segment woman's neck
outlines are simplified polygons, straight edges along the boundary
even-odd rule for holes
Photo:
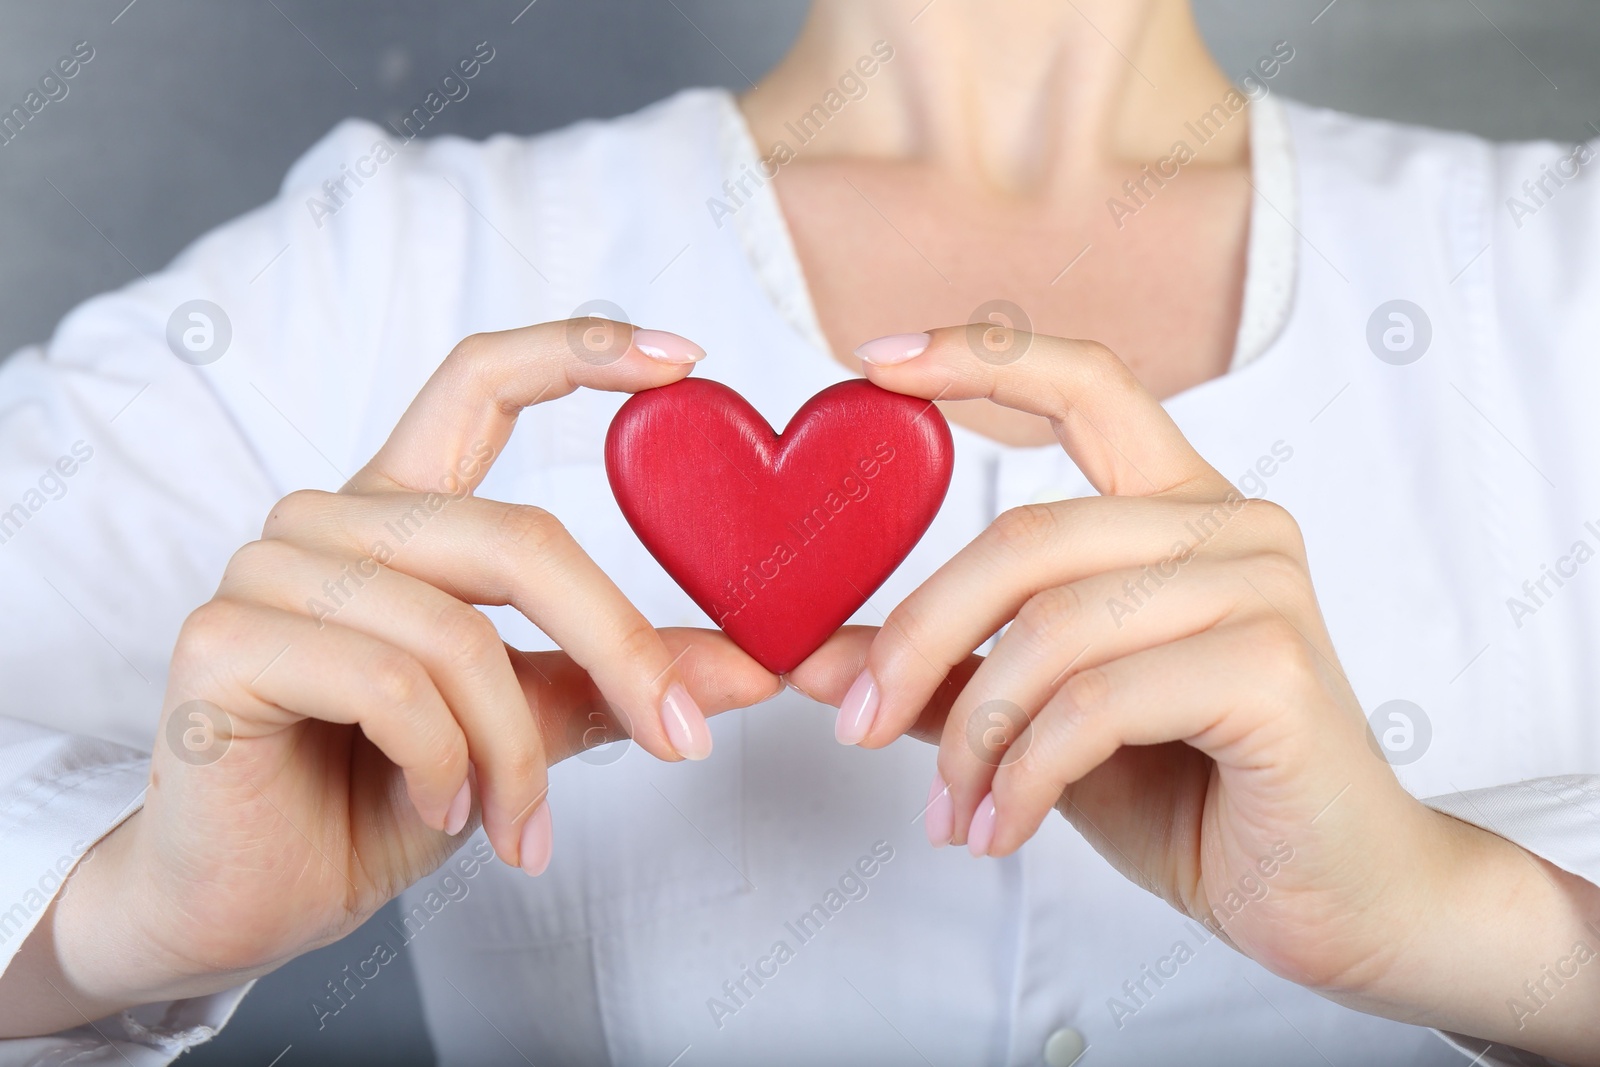
[[[861,80],[866,90],[836,114],[800,151],[807,160],[846,157],[913,160],[933,165],[948,176],[1019,196],[1045,194],[1069,184],[1086,170],[1110,163],[1155,160],[1167,154],[1188,119],[1207,110],[1228,92],[1229,81],[1212,59],[1183,0],[817,0],[795,49],[740,103],[763,150],[794,141],[785,124],[813,109],[879,40],[893,49],[893,58]],[[1247,124],[1239,123],[1207,148],[1207,163],[1236,164],[1248,157]]]
[[[1251,200],[1248,121],[1239,120],[1243,100],[1212,61],[1184,0],[818,0],[792,54],[740,102],[764,159],[780,164],[774,183],[825,338],[837,361],[854,371],[853,347],[870,337],[983,318],[1059,336],[1095,338],[1110,345],[1159,398],[1225,373],[1238,331]],[[1045,420],[984,402],[941,403],[951,420],[1009,445],[1038,445],[1055,440]],[[1170,170],[1178,142],[1195,142],[1188,124],[1227,101],[1226,120],[1194,154],[1181,156],[1186,177],[1140,205],[1136,226],[1114,208],[1126,187]]]

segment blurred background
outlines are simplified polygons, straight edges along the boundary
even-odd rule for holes
[[[746,87],[779,59],[801,23],[807,0],[533,0],[79,0],[51,3],[0,0],[0,115],[10,111],[77,42],[88,41],[95,56],[0,152],[0,355],[49,336],[55,322],[79,300],[159,268],[196,235],[272,196],[289,164],[342,117],[398,122],[474,44],[487,40],[497,52],[466,97],[429,124],[429,133],[481,137],[499,131],[534,133],[585,117],[623,114],[686,85]],[[1195,0],[1203,28],[1227,70],[1243,71],[1278,40],[1290,41],[1297,55],[1273,85],[1288,96],[1361,114],[1463,130],[1498,139],[1592,139],[1600,136],[1600,3],[1579,0]],[[321,1031],[310,1000],[375,938],[359,931],[346,941],[299,959],[262,982],[220,1038],[183,1058],[183,1064],[433,1063],[405,954]]]

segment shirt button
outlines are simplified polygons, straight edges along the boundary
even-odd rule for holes
[[[1086,1049],[1086,1042],[1080,1031],[1070,1027],[1055,1030],[1048,1038],[1044,1046],[1044,1060],[1047,1067],[1069,1067],[1076,1062]]]

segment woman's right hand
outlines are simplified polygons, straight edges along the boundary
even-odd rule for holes
[[[750,705],[776,694],[782,684],[715,630],[655,630],[550,513],[472,496],[523,409],[586,387],[631,392],[679,381],[704,353],[682,338],[591,318],[469,337],[443,361],[374,459],[338,494],[301,491],[278,502],[261,535],[232,558],[216,596],[189,616],[175,650],[144,807],[99,844],[43,922],[45,945],[25,947],[3,984],[14,1008],[29,1000],[28,1032],[49,1032],[126,1006],[227,988],[348,933],[400,891],[438,867],[480,819],[498,857],[536,876],[551,858],[551,815],[545,800],[547,767],[593,744],[627,735],[658,759],[705,758],[712,744],[703,713]],[[509,648],[476,604],[517,607],[563,650],[534,655]],[[34,968],[53,981],[24,986]]]

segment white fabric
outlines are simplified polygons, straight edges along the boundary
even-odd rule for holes
[[[706,202],[722,194],[732,100],[719,91],[689,91],[631,117],[537,136],[410,146],[320,220],[307,203],[385,135],[363,122],[341,124],[292,169],[279,199],[201,240],[164,273],[78,308],[47,345],[23,350],[0,368],[0,511],[22,500],[26,516],[0,545],[0,712],[15,721],[0,738],[0,812],[37,812],[4,822],[6,909],[80,842],[107,832],[138,797],[171,647],[183,615],[209,597],[230,552],[256,535],[272,501],[295,487],[335,488],[374,451],[439,359],[463,334],[564,317],[603,299],[637,322],[685,333],[712,353],[697,373],[730,383],[775,424],[846,371],[825,354],[770,188],[718,225]],[[1015,857],[993,862],[926,848],[919,820],[935,753],[910,740],[876,753],[838,747],[829,711],[792,694],[714,722],[716,757],[702,764],[660,765],[635,750],[607,767],[569,760],[552,773],[557,856],[540,880],[489,864],[397,947],[415,953],[427,1022],[442,1063],[531,1062],[700,1063],[1037,1063],[1055,1030],[1079,1029],[1096,1064],[1452,1063],[1460,1056],[1429,1032],[1359,1015],[1270,976],[1115,874],[1057,818]],[[1418,796],[1490,791],[1439,803],[1596,882],[1595,829],[1584,820],[1600,765],[1600,658],[1592,656],[1600,581],[1581,569],[1519,621],[1506,604],[1600,520],[1600,495],[1586,465],[1600,450],[1592,340],[1600,326],[1600,197],[1589,182],[1572,183],[1517,229],[1502,201],[1563,151],[1390,126],[1285,104],[1298,247],[1288,315],[1233,373],[1173,398],[1168,407],[1201,452],[1248,491],[1284,502],[1305,529],[1322,604],[1355,688],[1369,709],[1401,696],[1426,709],[1432,747],[1398,773]],[[634,540],[604,486],[602,435],[621,397],[582,392],[527,414],[483,492],[549,507],[654,622],[705,621]],[[958,429],[956,470],[946,504],[928,535],[858,618],[871,623],[1005,507],[1090,491],[1057,449],[1008,449]],[[199,297],[227,310],[233,345],[219,361],[197,369],[173,358],[164,337],[172,310]],[[1398,297],[1425,307],[1434,334],[1428,355],[1405,368],[1378,361],[1365,341],[1373,310]],[[718,1023],[708,1004],[783,939],[795,954]],[[788,928],[860,863],[874,874],[811,938]],[[1146,999],[1124,991],[1182,940],[1196,955]],[[0,1045],[4,1063],[77,1053],[70,1035]],[[228,996],[170,1006],[178,1030],[222,1023]],[[27,494],[80,440],[93,451],[57,493]],[[508,641],[549,647],[525,619],[495,611]],[[1528,804],[1525,781],[1563,777],[1553,797]],[[401,899],[418,909],[441,873]],[[40,782],[77,779],[41,804]],[[1252,238],[1250,272],[1271,269]],[[1284,283],[1247,282],[1247,301]]]
[[[1299,211],[1293,151],[1287,113],[1277,96],[1267,94],[1254,102],[1250,109],[1253,201],[1250,228],[1245,289],[1231,370],[1236,371],[1264,354],[1287,324],[1292,308],[1300,239],[1293,225]]]

